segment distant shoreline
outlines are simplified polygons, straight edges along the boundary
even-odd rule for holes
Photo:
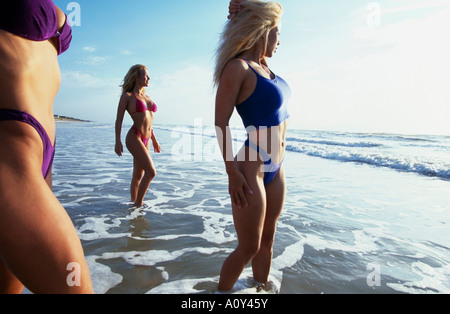
[[[91,121],[78,119],[71,117],[63,116],[59,115],[54,115],[55,120],[58,121],[76,122],[89,122]]]

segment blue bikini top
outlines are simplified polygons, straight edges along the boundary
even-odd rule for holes
[[[257,78],[257,83],[254,91],[250,97],[240,104],[236,106],[237,111],[241,118],[245,127],[254,126],[255,128],[262,127],[268,127],[277,126],[290,117],[287,109],[287,105],[291,92],[288,84],[280,77],[275,75],[275,79],[268,79],[262,76],[245,60],[244,60],[256,74]]]

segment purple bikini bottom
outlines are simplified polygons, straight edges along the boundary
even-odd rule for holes
[[[16,110],[10,109],[0,109],[0,121],[12,120],[22,122],[28,124],[36,129],[42,140],[43,144],[43,153],[42,174],[45,179],[48,175],[52,165],[55,152],[55,148],[52,144],[45,130],[41,124],[32,116],[28,113]]]

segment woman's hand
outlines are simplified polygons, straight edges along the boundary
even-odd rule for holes
[[[248,208],[248,202],[245,194],[253,194],[253,193],[244,176],[241,172],[236,170],[228,173],[229,181],[229,193],[231,198],[232,204],[236,206],[240,209],[243,206]]]
[[[121,142],[116,142],[115,147],[115,151],[118,156],[121,157],[123,152],[123,146]]]
[[[243,0],[231,0],[229,6],[229,14],[227,18],[230,19],[231,19],[239,12],[241,7],[240,4]]]
[[[160,144],[156,141],[153,141],[152,143],[154,148],[154,152],[156,153],[160,153],[161,152],[161,148]]]

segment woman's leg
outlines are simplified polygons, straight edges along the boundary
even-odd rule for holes
[[[130,188],[131,201],[134,203],[136,201],[139,187],[142,178],[144,174],[144,170],[141,168],[139,166],[135,159],[133,159],[133,165],[134,163],[133,169],[133,173]]]
[[[239,208],[235,206],[232,207],[234,223],[238,239],[238,245],[234,252],[230,254],[223,264],[219,280],[218,290],[223,291],[227,291],[231,290],[246,266],[252,259],[259,250],[263,228],[266,204],[265,201],[266,197],[262,178],[258,175],[261,165],[257,162],[246,162],[242,170],[241,170],[246,178],[249,185],[253,191],[252,195],[246,194],[247,199],[249,206]]]
[[[18,293],[18,280],[34,293],[93,293],[92,286],[89,272],[82,247],[74,226],[65,211],[47,187],[45,189],[39,188],[39,184],[30,182],[16,187],[27,193],[27,199],[23,201],[16,200],[9,206],[3,206],[0,215],[0,248],[3,272],[0,278],[4,281],[2,285],[7,293]],[[75,268],[68,267],[72,264]],[[43,180],[40,184],[46,184]]]
[[[281,214],[283,208],[285,197],[285,180],[283,166],[273,181],[266,186],[266,213],[263,232],[259,251],[252,260],[252,266],[254,278],[256,281],[267,284],[270,271],[273,253],[273,244],[275,236],[277,222]]]
[[[127,147],[130,152],[134,158],[134,166],[137,171],[141,168],[144,172],[144,175],[140,181],[135,201],[134,200],[136,206],[142,206],[144,197],[148,189],[151,182],[156,175],[156,171],[152,160],[149,153],[148,146],[146,147],[142,142],[138,135],[131,129],[128,133],[126,140]]]
[[[41,169],[42,161],[42,142],[36,132],[28,125],[16,123],[14,127],[14,133],[3,134],[0,141],[0,276],[2,292],[10,293],[22,291],[19,281],[34,293],[92,293],[93,291],[89,272],[80,240],[70,218],[50,189],[47,183],[42,177]],[[3,122],[2,127],[6,126],[9,122]]]
[[[12,274],[8,267],[0,260],[0,294],[21,294],[23,291],[24,287],[22,283]]]

